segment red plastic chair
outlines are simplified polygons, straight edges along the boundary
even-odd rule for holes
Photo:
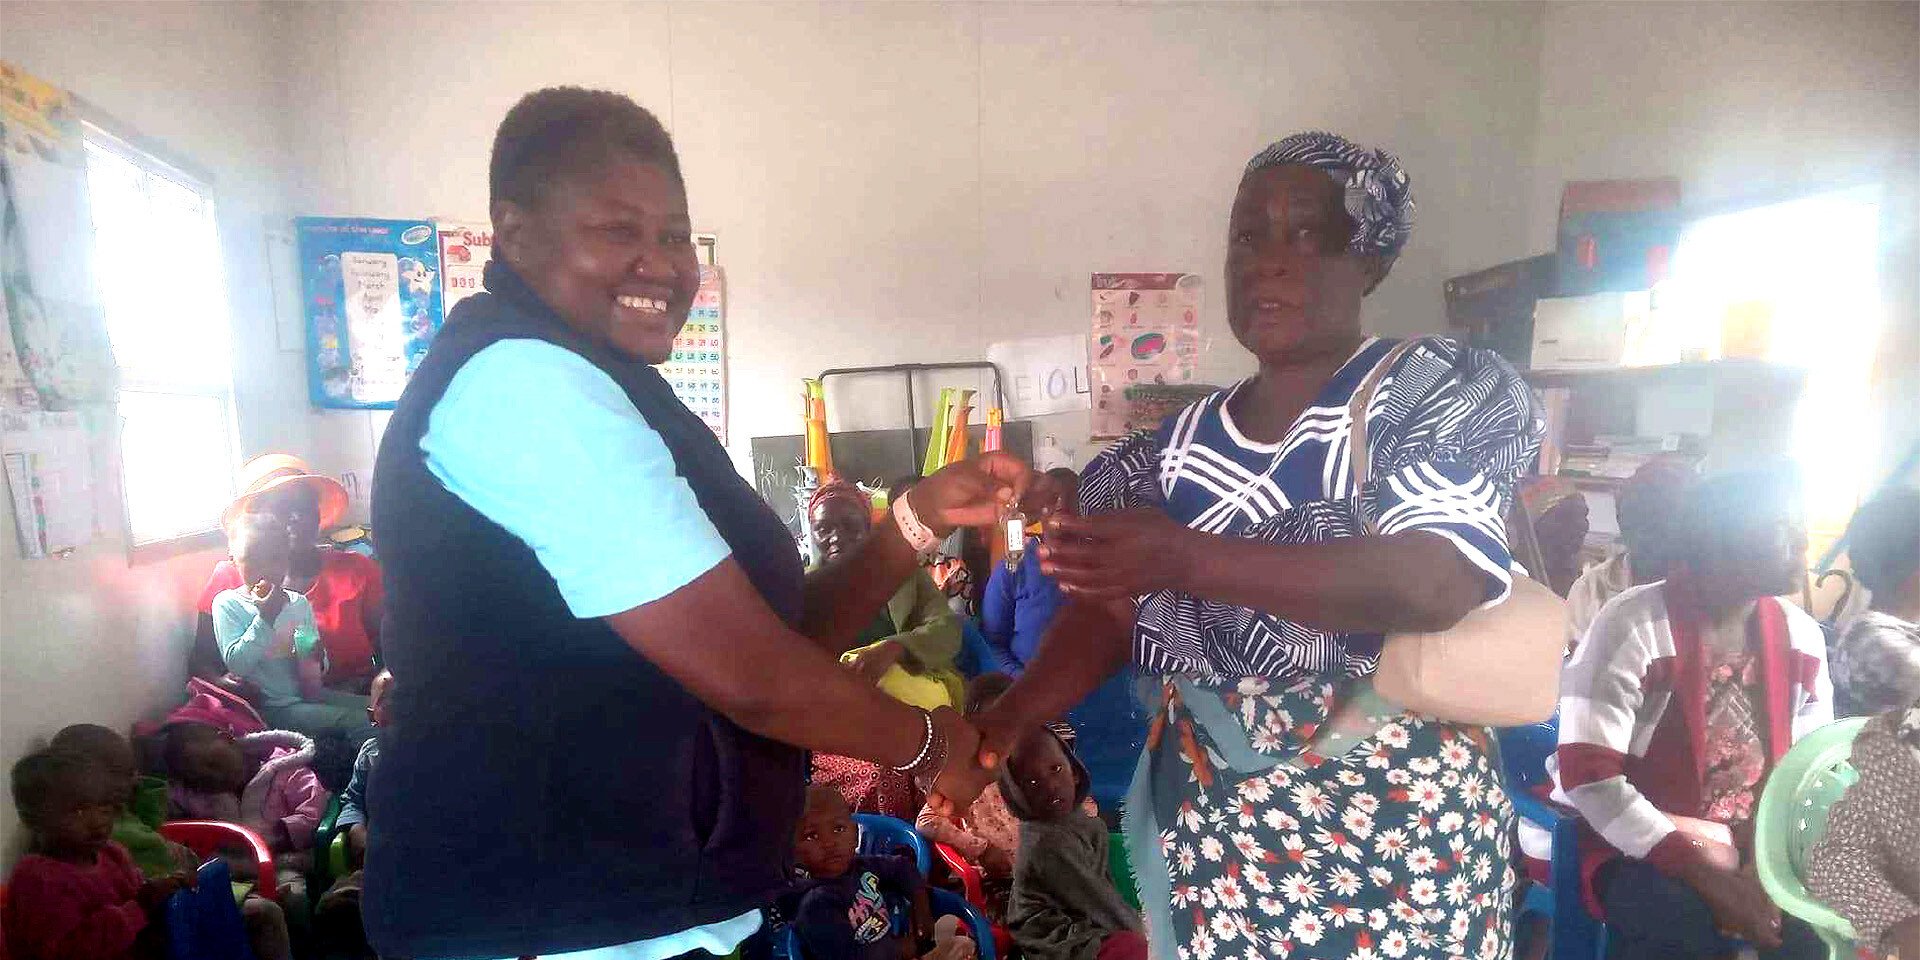
[[[983,871],[978,865],[969,861],[954,848],[944,843],[933,843],[936,855],[954,877],[960,881],[964,899],[984,916],[988,915],[983,883]],[[1002,923],[991,923],[991,929],[997,954],[1002,957],[1009,956],[1012,948],[1011,934]]]
[[[255,890],[264,898],[276,900],[278,893],[273,855],[266,841],[257,833],[239,825],[220,821],[170,821],[160,825],[158,832],[166,839],[186,846],[202,857],[214,857],[223,847],[242,846],[250,851],[256,865]]]

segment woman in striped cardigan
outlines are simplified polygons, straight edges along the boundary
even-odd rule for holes
[[[1805,925],[1780,913],[1764,892],[1750,863],[1752,818],[1766,775],[1793,742],[1833,717],[1823,637],[1816,620],[1777,597],[1798,589],[1806,543],[1798,517],[1799,491],[1788,470],[1770,468],[1703,481],[1687,498],[1674,566],[1666,580],[1630,589],[1603,606],[1563,675],[1557,774],[1561,798],[1579,810],[1589,829],[1582,855],[1589,902],[1613,927],[1612,958],[1705,957],[1728,952],[1720,933],[1747,940],[1766,958],[1823,957],[1825,949]]]

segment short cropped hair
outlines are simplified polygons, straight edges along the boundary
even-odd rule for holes
[[[15,806],[22,821],[32,828],[45,826],[50,804],[61,797],[69,797],[87,788],[81,785],[93,777],[96,784],[104,783],[107,774],[95,759],[80,753],[66,750],[44,749],[27,755],[16,762],[11,771],[11,790]]]
[[[1894,486],[1880,492],[1858,508],[1848,526],[1846,538],[1851,569],[1860,583],[1873,592],[1891,591],[1909,580],[1920,567],[1920,490],[1905,486]]]
[[[670,136],[656,116],[623,94],[563,85],[538,90],[524,96],[510,109],[496,130],[490,161],[490,202],[510,201],[528,206],[539,201],[550,183],[596,170],[613,159],[626,157],[660,165],[681,181],[680,165]]]

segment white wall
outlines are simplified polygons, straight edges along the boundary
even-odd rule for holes
[[[78,94],[135,130],[160,142],[212,174],[235,330],[235,386],[243,451],[306,445],[305,394],[297,355],[276,355],[261,229],[269,212],[284,214],[277,171],[287,164],[275,72],[274,11],[258,4],[86,4],[8,3],[0,7],[0,57]],[[104,540],[66,560],[21,561],[14,546],[11,509],[0,512],[0,704],[0,769],[66,724],[87,721],[123,727],[178,698],[192,629],[192,603],[215,558],[208,552],[130,568],[119,540]],[[9,795],[0,790],[0,865],[6,865],[20,841]]]
[[[1452,273],[1525,254],[1525,162],[1531,155],[1539,7],[1519,4],[1155,5],[956,4],[488,4],[302,4],[295,14],[292,113],[301,117],[294,153],[303,213],[485,216],[485,160],[494,124],[519,94],[563,81],[626,91],[671,125],[684,163],[696,227],[718,233],[720,258],[728,272],[732,449],[743,463],[749,436],[798,432],[798,379],[829,366],[980,358],[994,339],[1085,330],[1090,272],[1187,269],[1207,277],[1205,377],[1224,380],[1250,368],[1227,332],[1218,291],[1226,212],[1241,164],[1274,137],[1320,125],[1400,151],[1414,177],[1421,218],[1412,247],[1368,309],[1375,329],[1403,333],[1440,327],[1439,281]],[[340,471],[371,466],[368,414],[325,414],[317,438],[324,460]],[[899,396],[891,385],[834,390],[834,428],[898,426]],[[1086,419],[1064,417],[1044,429],[1083,437]],[[397,24],[433,23],[429,45]]]
[[[1708,211],[1789,198],[1831,187],[1882,184],[1882,272],[1889,311],[1876,411],[1837,411],[1838,416],[1879,417],[1883,424],[1882,458],[1889,461],[1920,435],[1920,291],[1920,242],[1920,4],[1820,2],[1700,3],[1574,2],[1548,5],[1543,28],[1529,236],[1535,249],[1552,249],[1560,189],[1565,180],[1678,175],[1687,207]]]

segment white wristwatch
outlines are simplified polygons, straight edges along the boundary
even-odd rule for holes
[[[903,537],[916,552],[929,553],[943,541],[931,528],[918,518],[905,494],[892,503],[890,508],[897,526]]]

